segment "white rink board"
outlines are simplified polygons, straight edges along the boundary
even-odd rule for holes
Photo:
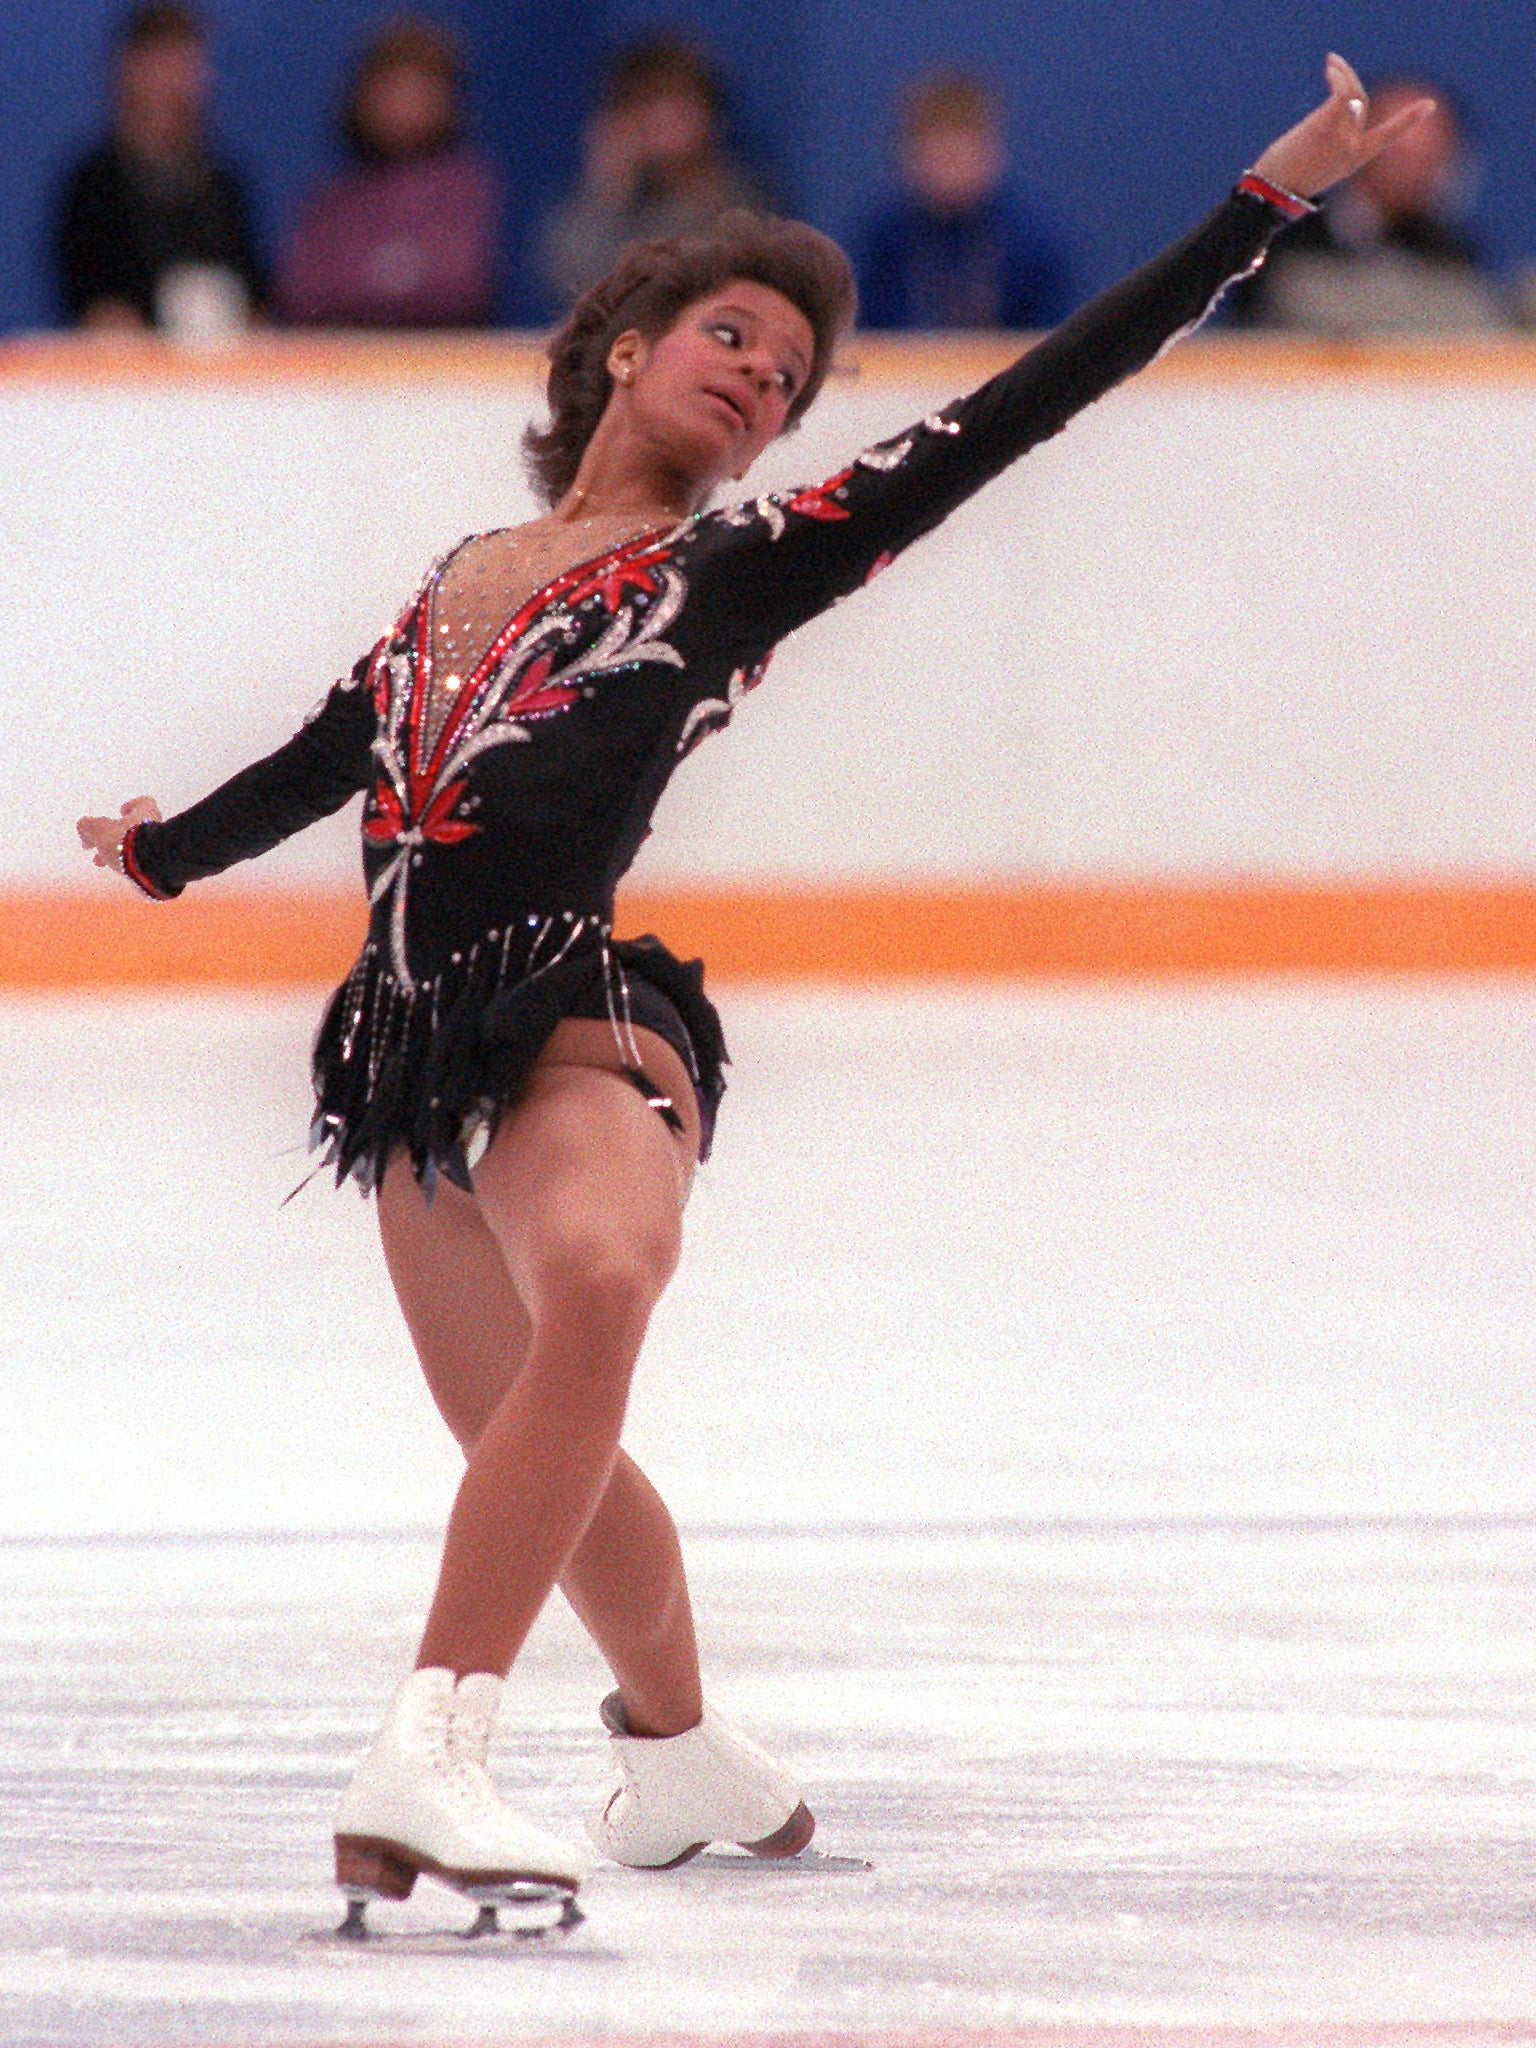
[[[992,487],[865,594],[785,645],[756,701],[678,776],[638,872],[659,881],[1064,875],[1505,873],[1536,868],[1536,729],[1531,720],[1536,384],[1347,381],[1141,384],[1118,393]],[[517,387],[0,390],[0,576],[12,607],[0,681],[20,719],[21,780],[0,843],[0,883],[82,879],[69,826],[82,809],[150,789],[175,808],[277,742],[394,614],[434,554],[466,531],[527,515],[516,450],[533,394]],[[817,476],[952,395],[947,389],[835,385],[801,434],[761,465],[764,485]],[[332,821],[263,863],[263,879],[345,877],[355,862],[355,821]]]

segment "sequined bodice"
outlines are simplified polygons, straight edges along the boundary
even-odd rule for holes
[[[429,750],[435,746],[464,685],[513,616],[568,571],[601,551],[615,549],[655,520],[637,526],[633,516],[622,515],[562,522],[546,518],[473,536],[460,545],[430,588],[430,678],[424,709],[424,739]]]
[[[688,603],[700,537],[698,519],[634,532],[629,522],[546,521],[468,538],[439,563],[367,666],[376,718],[373,787],[362,825],[371,895],[401,985],[414,985],[420,963],[446,948],[451,957],[476,927],[503,929],[511,912],[548,905],[583,915],[608,912],[617,880],[632,860],[678,752],[679,734],[697,732],[693,694],[708,695],[720,657],[704,646],[694,667],[674,637]]]

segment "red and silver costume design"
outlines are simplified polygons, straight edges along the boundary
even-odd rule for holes
[[[392,1151],[403,1145],[429,1188],[439,1170],[468,1186],[473,1143],[516,1096],[555,1023],[569,1015],[608,1017],[636,1075],[635,1024],[681,1016],[684,1051],[709,1114],[723,1089],[724,1044],[697,963],[681,964],[657,941],[612,938],[612,901],[680,757],[727,722],[785,635],[853,591],[984,484],[1203,318],[1229,282],[1255,268],[1286,214],[1270,197],[1242,186],[1192,234],[1097,300],[977,391],[857,459],[823,484],[704,513],[570,568],[525,601],[463,680],[434,677],[434,604],[446,562],[436,567],[399,622],[287,744],[172,820],[136,826],[124,843],[124,871],[160,897],[262,851],[365,791],[363,859],[372,908],[368,942],[324,1016],[315,1048],[316,1137],[337,1173],[374,1187]]]

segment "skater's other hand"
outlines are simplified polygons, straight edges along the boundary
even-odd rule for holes
[[[77,832],[82,846],[93,853],[95,866],[122,871],[122,844],[127,833],[134,825],[147,821],[161,822],[164,815],[154,798],[143,796],[122,804],[118,818],[86,816],[77,821]]]
[[[1253,166],[1255,172],[1285,190],[1307,199],[1353,174],[1432,111],[1436,102],[1428,98],[1417,100],[1372,127],[1368,97],[1356,71],[1341,56],[1330,54],[1324,67],[1330,94],[1324,103],[1270,146]]]

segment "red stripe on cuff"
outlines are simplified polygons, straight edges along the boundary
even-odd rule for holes
[[[1238,181],[1237,190],[1258,198],[1283,214],[1288,221],[1297,221],[1318,210],[1313,203],[1273,183],[1259,174],[1249,171]]]
[[[163,901],[171,900],[170,892],[160,889],[147,877],[137,859],[134,850],[134,841],[139,828],[136,823],[125,833],[121,846],[122,871],[139,889],[154,900]]]

